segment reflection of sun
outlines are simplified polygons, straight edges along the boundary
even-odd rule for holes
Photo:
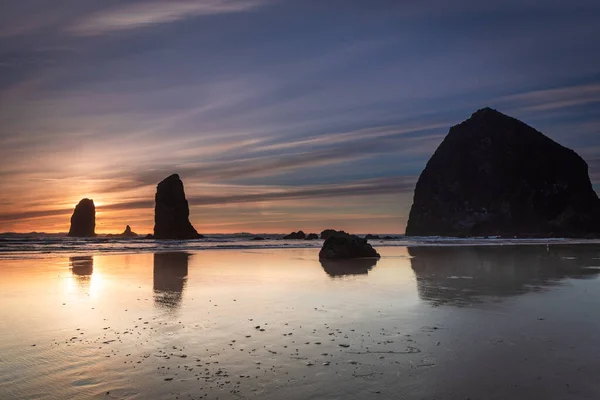
[[[94,272],[91,276],[91,278],[89,290],[89,295],[92,297],[99,297],[104,286],[104,278],[102,274],[98,272]]]

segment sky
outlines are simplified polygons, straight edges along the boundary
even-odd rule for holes
[[[587,161],[596,192],[600,190],[600,2],[596,0],[506,0],[498,3],[475,0],[367,1],[337,0],[0,0],[0,232],[66,232],[74,205],[85,196],[96,201],[96,233],[121,233],[127,224],[140,233],[152,232],[156,183],[175,172],[183,179],[194,226],[200,233],[315,231],[333,227],[357,233],[403,233],[412,201],[414,185],[425,164],[449,130],[478,109],[489,106],[525,122],[578,153]]]

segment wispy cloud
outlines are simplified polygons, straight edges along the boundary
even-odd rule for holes
[[[221,14],[247,11],[264,5],[266,0],[173,0],[169,1],[148,1],[120,6],[99,12],[85,17],[68,28],[70,32],[80,35],[99,35],[115,31],[129,30],[159,24],[172,22],[196,16]]]
[[[600,102],[600,83],[593,83],[588,84],[533,91],[502,97],[499,101],[508,105],[512,105],[519,108],[523,111],[549,111],[564,108]]]

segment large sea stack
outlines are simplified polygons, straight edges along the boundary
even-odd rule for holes
[[[181,240],[202,238],[189,221],[189,206],[185,196],[184,187],[180,178],[177,174],[173,174],[158,184],[155,199],[155,216],[154,239],[177,239]]]
[[[406,232],[410,236],[447,236],[462,237],[485,236],[516,237],[583,237],[600,236],[600,201],[591,184],[586,162],[572,150],[562,146],[535,129],[518,120],[489,108],[485,108],[476,112],[467,120],[453,127],[428,162],[417,183]]]
[[[95,206],[93,200],[85,198],[84,197],[76,206],[71,218],[71,224],[68,236],[75,237],[95,237]]]

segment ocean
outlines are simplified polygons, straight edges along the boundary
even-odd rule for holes
[[[395,399],[600,399],[597,372],[600,368],[600,320],[596,316],[600,303],[600,244],[594,241],[409,238],[372,242],[382,256],[380,260],[318,261],[319,241],[284,241],[277,237],[255,242],[250,235],[211,235],[199,241],[161,241],[99,237],[87,240],[45,235],[3,235],[0,244],[0,399]]]

